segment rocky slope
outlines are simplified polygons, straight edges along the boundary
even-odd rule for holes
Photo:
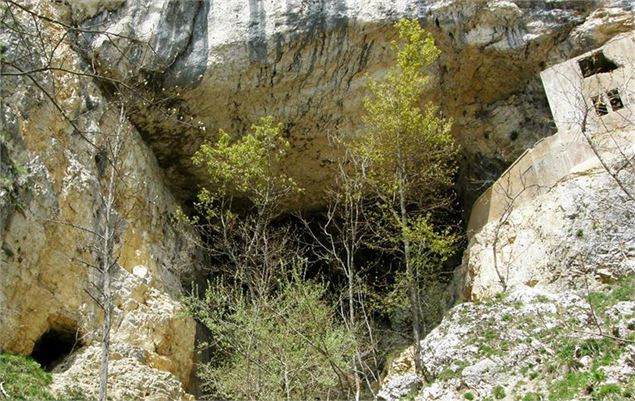
[[[520,288],[481,303],[464,303],[455,307],[444,320],[422,343],[421,359],[428,372],[428,378],[420,378],[412,372],[411,358],[404,355],[392,365],[390,375],[379,394],[381,400],[425,400],[454,401],[463,399],[472,400],[631,400],[635,394],[635,278],[631,278],[593,291],[563,291],[556,293],[529,287]]]
[[[413,349],[407,350],[393,363],[380,393],[382,399],[451,400],[465,399],[486,400],[629,400],[635,396],[635,236],[632,226],[635,203],[597,161],[592,160],[559,181],[548,190],[512,210],[507,217],[492,221],[473,236],[464,255],[463,265],[456,272],[456,298],[466,301],[453,308],[438,327],[423,340],[420,355],[413,355]],[[606,160],[610,168],[622,166],[618,178],[626,188],[632,188],[635,183],[632,167],[624,168],[622,156]],[[417,376],[413,371],[413,358],[419,358],[428,371],[427,375]],[[632,156],[633,150],[632,146],[623,148],[627,158]]]

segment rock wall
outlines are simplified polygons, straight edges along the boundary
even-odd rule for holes
[[[635,153],[633,138],[635,128],[632,79],[635,74],[635,65],[631,59],[635,32],[618,36],[599,49],[550,68],[541,74],[560,130],[557,134],[543,140],[527,151],[478,199],[473,208],[468,226],[469,242],[462,265],[457,271],[458,299],[481,299],[523,285],[554,289],[575,288],[590,284],[579,280],[580,273],[590,273],[617,277],[635,273],[635,238],[630,227],[635,200],[633,175],[635,171],[630,161]],[[617,62],[615,70],[582,76],[578,62],[592,56],[599,51]],[[590,100],[612,90],[621,95],[620,101],[613,103],[604,111]]]
[[[96,262],[92,250],[94,235],[87,230],[98,230],[104,187],[102,149],[118,127],[118,109],[102,93],[91,78],[58,71],[49,71],[32,75],[32,81],[25,77],[3,77],[0,83],[2,134],[0,168],[3,172],[0,193],[0,351],[30,354],[45,333],[75,333],[76,339],[72,353],[54,368],[54,388],[63,395],[68,388],[86,397],[96,391],[102,314],[86,291],[92,271],[85,264]],[[119,168],[125,172],[125,179],[118,183],[116,210],[126,225],[117,242],[118,265],[113,284],[115,291],[114,318],[112,333],[111,394],[114,399],[139,399],[170,400],[189,397],[183,389],[188,387],[194,361],[195,323],[183,315],[178,298],[181,294],[180,278],[197,263],[192,234],[171,222],[176,203],[166,185],[155,158],[134,127],[125,121],[122,128],[125,139]],[[46,55],[28,35],[17,34],[20,30],[3,29],[0,38],[4,45],[3,56],[28,70],[44,65]],[[45,24],[40,27],[51,41],[61,41],[54,54],[53,65],[78,72],[84,63],[71,48],[63,28],[57,24]],[[46,4],[38,4],[35,10],[63,21],[66,15]],[[36,33],[32,19],[24,18],[17,26]],[[48,345],[40,342],[39,347],[59,347],[54,342]]]
[[[490,297],[502,291],[524,286],[544,288],[553,291],[570,288],[580,289],[592,284],[581,279],[585,274],[604,280],[635,273],[635,234],[631,225],[635,205],[598,163],[593,163],[594,167],[584,170],[579,170],[562,179],[547,192],[537,196],[530,202],[516,208],[506,217],[487,224],[478,234],[474,235],[464,255],[463,264],[455,275],[460,283],[457,290],[459,299],[481,299]],[[623,171],[620,178],[630,186],[634,184],[632,172]]]
[[[404,399],[450,401],[461,399],[490,399],[513,400],[570,399],[583,400],[604,399],[628,400],[635,396],[635,349],[631,340],[635,335],[635,233],[632,228],[635,200],[623,191],[615,177],[628,189],[635,188],[635,175],[631,165],[625,166],[621,157],[606,160],[611,171],[622,170],[613,177],[597,161],[589,163],[561,179],[549,189],[516,207],[503,219],[491,221],[472,237],[464,256],[463,264],[457,271],[454,292],[459,303],[446,313],[442,322],[421,341],[421,354],[415,355],[413,346],[405,350],[391,363],[378,395],[380,399],[391,401]],[[426,369],[425,375],[414,373],[414,358],[418,358]],[[622,148],[629,159],[633,154],[631,131],[630,148]]]
[[[102,35],[87,36],[85,51],[97,57],[97,69],[116,77],[143,77],[155,91],[170,93],[174,97],[164,109],[155,105],[131,117],[158,157],[159,163],[172,178],[178,194],[190,197],[201,175],[192,168],[189,158],[206,135],[199,128],[206,127],[208,136],[221,128],[242,134],[259,115],[271,114],[286,123],[286,131],[296,149],[290,157],[290,172],[307,190],[298,205],[305,208],[320,206],[320,195],[329,181],[329,167],[337,155],[326,139],[328,134],[363,135],[361,99],[365,93],[366,76],[381,77],[391,62],[390,41],[395,37],[391,25],[399,16],[418,17],[433,34],[444,53],[432,69],[429,99],[439,102],[445,115],[454,119],[454,132],[464,151],[460,184],[466,206],[521,153],[538,139],[553,132],[553,124],[537,73],[547,65],[597,46],[619,32],[630,30],[634,24],[631,1],[566,1],[556,2],[487,0],[417,1],[298,0],[282,2],[277,0],[179,2],[170,0],[90,3],[73,5],[73,17],[83,25],[131,36],[137,40],[108,40]]]
[[[43,66],[48,51],[57,65],[144,84],[148,97],[162,100],[130,112],[124,127],[127,137],[123,159],[129,182],[122,187],[117,212],[126,219],[126,228],[118,243],[120,258],[116,281],[116,317],[113,332],[112,393],[114,398],[184,399],[193,364],[195,327],[192,320],[181,316],[179,275],[197,263],[191,234],[174,226],[171,217],[178,200],[191,198],[203,176],[191,166],[190,157],[204,138],[222,128],[243,134],[258,115],[271,114],[282,121],[295,149],[286,166],[307,190],[296,206],[307,208],[320,207],[321,195],[330,178],[329,166],[338,155],[328,144],[328,134],[363,135],[361,102],[367,77],[381,78],[391,63],[392,23],[401,16],[418,17],[435,37],[444,54],[432,68],[428,98],[440,103],[444,115],[454,119],[456,136],[464,151],[460,181],[466,204],[528,146],[552,132],[553,126],[537,72],[550,64],[595,47],[619,33],[633,28],[632,1],[572,1],[434,0],[430,1],[286,0],[214,1],[142,0],[93,0],[67,3],[24,1],[26,8],[55,18],[68,25],[47,24],[46,36],[60,41],[56,49],[44,48],[26,35],[17,37],[8,30],[0,32],[5,56],[19,61],[26,71]],[[101,190],[99,146],[117,126],[117,110],[106,95],[106,81],[48,70],[28,77],[3,77],[0,85],[2,133],[0,152],[0,350],[29,354],[42,336],[51,330],[77,332],[77,348],[55,368],[54,388],[63,393],[68,386],[86,394],[94,391],[98,354],[97,343],[101,314],[84,290],[90,276],[82,261],[91,258],[91,235],[77,227],[97,224]],[[497,292],[496,284],[472,267],[465,273],[468,291]],[[591,176],[588,182],[577,182],[581,203],[598,182]],[[578,202],[562,214],[553,203],[549,213],[562,218],[580,212]],[[539,223],[545,211],[526,211],[530,224]],[[469,260],[488,262],[475,245]],[[561,187],[563,203],[578,188]],[[510,230],[506,235],[509,243],[521,244]],[[66,28],[75,25],[84,27],[67,35]],[[37,32],[26,18],[26,33]],[[537,264],[535,269],[548,270],[549,266]],[[519,284],[536,284],[520,278]],[[619,240],[632,241],[626,233]]]

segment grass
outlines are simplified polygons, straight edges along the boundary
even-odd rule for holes
[[[549,401],[568,400],[586,393],[592,396],[593,400],[606,400],[621,399],[623,393],[628,392],[628,388],[622,389],[618,384],[603,384],[607,377],[601,367],[611,365],[619,359],[625,348],[624,343],[611,338],[604,337],[583,339],[569,338],[562,340],[558,345],[557,360],[560,366],[566,366],[569,371],[562,379],[552,382],[549,388]],[[607,289],[589,294],[588,298],[589,302],[600,319],[606,321],[605,311],[619,302],[628,301],[635,299],[635,276],[630,276],[620,280]],[[578,371],[578,361],[583,357],[590,357],[592,362],[588,371]]]
[[[613,383],[605,371],[606,367],[614,366],[623,355],[628,342],[635,340],[635,335],[631,335],[622,340],[610,337],[594,336],[595,327],[582,327],[591,337],[573,332],[569,328],[580,327],[580,322],[565,309],[559,307],[552,317],[563,322],[562,326],[544,330],[533,316],[514,315],[513,310],[503,309],[500,315],[505,328],[510,330],[515,329],[527,334],[525,340],[536,339],[545,345],[538,362],[527,366],[520,366],[519,373],[533,384],[529,387],[519,385],[525,381],[519,381],[515,387],[496,386],[485,398],[478,397],[473,391],[464,392],[461,398],[469,400],[482,399],[486,401],[502,400],[511,396],[518,401],[562,401],[576,399],[587,399],[595,401],[619,401],[635,399],[635,378],[625,383]],[[635,275],[615,281],[595,292],[587,293],[587,299],[591,305],[604,332],[611,333],[611,328],[615,323],[610,321],[607,311],[619,302],[635,300]],[[505,331],[500,330],[500,322],[494,322],[489,318],[480,320],[474,329],[468,335],[466,341],[476,346],[474,354],[469,358],[481,358],[507,354],[512,347],[512,343],[506,339]],[[434,379],[444,381],[461,376],[462,370],[462,368],[447,367]],[[501,308],[508,308],[515,305],[502,294],[485,301]],[[538,297],[537,302],[552,302],[548,297]],[[589,313],[581,309],[581,313]]]
[[[568,372],[564,378],[551,384],[550,388],[549,399],[550,401],[569,400],[574,398],[579,395],[582,389],[588,386],[590,379],[590,372]]]
[[[535,392],[528,392],[530,393],[526,393],[522,399],[522,401],[541,401],[545,400],[545,399],[542,394]]]
[[[496,386],[493,390],[493,395],[495,399],[504,399],[506,394],[505,391],[503,387],[499,385],[500,386]]]
[[[609,400],[622,394],[622,389],[619,385],[612,383],[603,385],[593,392],[594,399],[603,400]]]
[[[602,313],[612,306],[623,301],[630,301],[635,299],[635,275],[631,275],[623,278],[613,285],[610,291],[591,292],[589,295],[589,302],[597,313]]]
[[[53,400],[54,398],[48,388],[52,380],[51,374],[43,370],[39,364],[30,357],[5,353],[0,353],[0,380],[4,381],[4,387],[11,400]]]

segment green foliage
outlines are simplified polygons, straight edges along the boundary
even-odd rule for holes
[[[606,366],[617,360],[623,351],[623,344],[611,338],[604,337],[602,338],[593,338],[582,341],[579,346],[577,354],[581,357],[586,356],[593,357],[595,362],[601,366]]]
[[[572,371],[567,373],[562,379],[552,382],[549,388],[549,401],[568,400],[579,396],[584,392],[590,390],[594,400],[611,400],[615,396],[621,396],[622,392],[622,388],[614,384],[602,384],[606,379],[606,374],[595,361],[590,371]]]
[[[6,191],[12,201],[18,201],[17,194],[20,184],[20,179],[28,174],[28,169],[12,158],[14,151],[14,146],[11,140],[11,135],[4,131],[0,131],[0,189]]]
[[[43,370],[39,364],[30,357],[5,353],[0,353],[0,381],[4,381],[4,387],[11,400],[50,400],[55,399],[48,389],[48,387],[52,381],[51,374]]]
[[[521,401],[541,401],[545,400],[545,399],[542,394],[535,392],[530,392],[526,394],[525,394]]]
[[[394,194],[401,189],[406,193],[410,202],[429,204],[432,198],[437,198],[442,191],[451,187],[456,167],[455,157],[457,150],[450,132],[451,122],[440,118],[436,107],[429,103],[422,111],[419,105],[419,99],[428,79],[424,71],[440,55],[431,35],[422,30],[417,21],[403,19],[396,24],[400,41],[393,43],[393,48],[397,55],[397,65],[389,71],[385,79],[380,82],[370,80],[368,87],[372,95],[363,102],[367,113],[365,121],[368,129],[358,149],[372,161],[369,172],[371,179],[382,193],[388,195]]]
[[[289,142],[281,135],[282,124],[274,122],[273,117],[267,116],[252,125],[249,133],[235,140],[227,132],[220,130],[218,138],[212,142],[205,142],[194,155],[192,160],[195,165],[205,168],[210,181],[198,192],[198,200],[195,204],[196,215],[190,218],[179,210],[176,215],[177,220],[190,223],[200,230],[205,241],[204,246],[213,260],[213,266],[208,266],[211,271],[224,273],[232,282],[247,286],[252,293],[270,291],[275,285],[275,280],[288,264],[285,253],[294,253],[286,248],[290,238],[285,228],[277,230],[269,224],[281,213],[280,206],[282,199],[300,190],[294,182],[281,171],[281,165],[290,147]],[[238,206],[234,202],[234,197],[239,199]]]
[[[557,352],[557,356],[561,363],[568,365],[571,365],[575,359],[575,343],[573,340],[565,339],[562,343]]]
[[[589,385],[590,378],[590,372],[568,372],[563,379],[553,382],[550,386],[549,399],[550,401],[569,400],[579,396],[582,389]]]
[[[244,296],[241,289],[229,286],[221,281],[211,284],[202,300],[190,299],[188,305],[191,313],[210,330],[212,340],[209,344],[216,359],[204,368],[200,375],[210,396],[218,398],[270,400],[293,399],[312,399],[321,396],[338,385],[340,372],[354,354],[354,339],[346,329],[335,322],[334,311],[323,299],[326,288],[323,284],[304,280],[297,268],[292,278],[280,281],[280,290],[274,295],[253,299]]]
[[[438,266],[446,261],[453,254],[455,245],[459,237],[448,229],[438,233],[431,222],[431,214],[424,216],[415,216],[407,220],[407,224],[403,229],[403,236],[409,243],[413,251],[411,261],[421,268],[426,268],[431,267],[434,272]]]
[[[621,279],[613,285],[610,291],[603,291],[593,292],[589,294],[589,301],[597,313],[602,313],[607,309],[621,301],[629,301],[635,299],[635,274]]]
[[[475,398],[474,394],[471,392],[467,392],[464,394],[464,398],[471,401],[472,400],[476,399]]]
[[[404,271],[397,274],[393,292],[388,296],[387,306],[394,316],[403,316],[403,311],[409,309],[415,336],[428,331],[439,319],[443,310],[438,289],[440,271],[445,261],[452,255],[457,238],[450,230],[439,230],[433,221],[438,217],[430,213],[449,209],[453,199],[451,190],[456,167],[457,148],[450,133],[451,122],[440,117],[436,107],[428,103],[422,110],[419,100],[428,78],[424,70],[436,60],[439,54],[431,35],[425,32],[416,20],[403,19],[396,24],[399,40],[392,43],[397,62],[381,82],[369,80],[370,96],[364,100],[366,132],[355,148],[362,158],[369,161],[366,177],[379,202],[375,218],[375,231],[382,248],[391,248],[403,259]]]
[[[199,201],[204,204],[208,204],[219,198],[237,195],[245,197],[258,205],[262,205],[272,201],[272,199],[285,194],[296,187],[294,182],[286,175],[279,172],[281,163],[285,157],[290,147],[289,142],[281,135],[282,123],[274,123],[272,116],[265,116],[251,126],[251,132],[237,140],[233,140],[230,134],[221,129],[216,142],[204,142],[192,158],[194,165],[204,167],[210,180],[206,190],[201,191],[199,195]]]
[[[499,385],[494,388],[492,393],[495,399],[504,399],[506,394],[505,391],[505,389],[501,386]]]
[[[611,384],[606,384],[601,386],[596,390],[593,391],[594,399],[601,400],[608,400],[617,399],[618,396],[622,395],[622,388],[618,385],[614,383],[609,383]]]

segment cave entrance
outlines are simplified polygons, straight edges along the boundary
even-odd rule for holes
[[[45,370],[50,371],[54,368],[77,347],[80,346],[77,330],[67,329],[51,328],[42,335],[35,345],[31,355]]]

